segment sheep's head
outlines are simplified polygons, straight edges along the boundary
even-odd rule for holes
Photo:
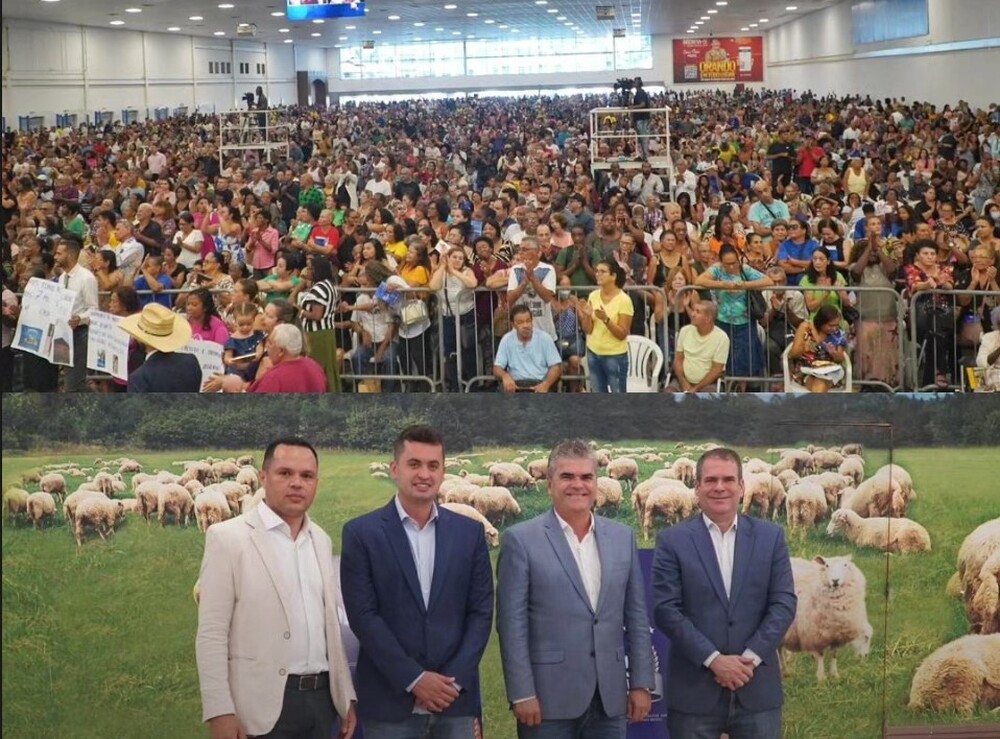
[[[867,657],[870,651],[871,642],[873,634],[872,626],[867,621],[864,625],[863,633],[851,642],[850,645],[859,657]]]
[[[827,536],[833,536],[847,529],[849,525],[849,520],[848,511],[843,509],[835,511],[832,515],[826,531]]]
[[[836,589],[842,587],[848,580],[853,578],[858,570],[853,564],[851,556],[825,557],[818,555],[813,560],[822,566],[825,586],[830,589]]]

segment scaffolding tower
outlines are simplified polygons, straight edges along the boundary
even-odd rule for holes
[[[636,130],[633,115],[639,110],[625,107],[605,107],[591,109],[589,115],[591,171],[596,183],[600,173],[609,170],[613,164],[618,164],[621,170],[639,170],[644,162],[649,162],[654,172],[660,175],[669,186],[670,196],[673,201],[675,188],[673,163],[670,149],[669,122],[670,109],[666,107],[641,109],[641,113],[649,114],[648,134],[640,135]],[[643,155],[643,142],[650,151],[648,158]]]
[[[219,136],[219,155],[220,167],[225,168],[225,158],[235,154],[242,159],[249,153],[260,162],[266,161],[270,163],[274,161],[275,156],[288,158],[289,152],[289,129],[287,124],[278,122],[278,110],[237,110],[218,114]]]

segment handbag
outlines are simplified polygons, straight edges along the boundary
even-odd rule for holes
[[[758,322],[764,318],[767,313],[768,308],[766,299],[761,291],[750,290],[746,290],[748,305],[748,313],[752,321]],[[747,276],[744,269],[741,273],[745,281]]]
[[[848,305],[844,305],[841,312],[844,319],[848,324],[852,325],[859,320],[860,316],[859,310],[854,306]]]
[[[408,327],[429,319],[429,315],[427,305],[423,300],[415,299],[405,304],[400,313],[401,324]]]

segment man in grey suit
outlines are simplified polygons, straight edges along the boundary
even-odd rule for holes
[[[698,461],[695,490],[702,513],[661,532],[657,541],[653,566],[654,623],[671,641],[667,689],[668,713],[667,723],[671,736],[686,739],[718,739],[724,731],[732,739],[779,739],[781,732],[782,685],[777,650],[795,615],[796,603],[790,560],[782,528],[767,521],[738,515],[744,488],[740,456],[731,449],[717,448],[705,453]]]
[[[620,739],[626,735],[626,719],[639,722],[649,713],[654,677],[650,632],[634,532],[627,526],[593,515],[597,489],[597,462],[586,441],[574,439],[560,442],[549,455],[547,477],[553,510],[510,528],[504,536],[498,564],[497,623],[506,688],[521,739],[537,737],[568,739]],[[629,645],[629,669],[626,675],[625,637]]]

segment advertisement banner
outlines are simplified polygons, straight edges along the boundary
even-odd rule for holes
[[[763,82],[763,39],[759,36],[687,38],[673,40],[674,83]]]
[[[51,363],[72,366],[74,346],[73,333],[68,325],[77,291],[68,290],[55,282],[31,277],[26,286],[22,301],[22,306],[13,341],[14,348],[42,357]]]
[[[120,380],[128,380],[128,361],[129,335],[118,327],[121,317],[108,313],[93,310],[90,315],[90,326],[87,349],[87,368],[106,373]]]
[[[668,681],[666,673],[670,647],[669,641],[661,631],[651,627],[652,648],[654,653],[655,687],[652,697],[652,707],[644,721],[628,724],[627,733],[628,739],[670,739],[666,724],[667,706],[664,697]],[[645,596],[650,624],[654,624],[652,584],[652,566],[654,551],[650,549],[640,549],[638,553],[645,586]]]

